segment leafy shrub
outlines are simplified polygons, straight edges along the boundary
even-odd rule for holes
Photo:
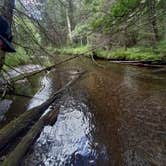
[[[12,53],[6,55],[5,60],[5,64],[9,65],[10,66],[16,66],[26,64],[30,61],[30,57],[28,56],[23,48],[19,47],[17,48],[17,52],[13,54],[10,54]]]

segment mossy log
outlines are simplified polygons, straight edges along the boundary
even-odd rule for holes
[[[164,62],[163,64],[152,62],[154,61],[127,61],[123,60],[125,61],[115,60],[110,60],[110,62],[120,64],[124,64],[136,66],[143,67],[148,67],[157,68],[161,68],[165,67],[165,66]]]
[[[21,141],[16,147],[9,155],[4,161],[2,164],[2,166],[16,166],[20,165],[20,163],[22,159],[25,155],[27,152],[29,148],[34,142],[38,136],[42,131],[45,125],[52,125],[57,120],[58,110],[56,109],[54,110],[49,112],[36,122],[28,132],[22,139]]]
[[[0,150],[8,143],[19,134],[27,128],[35,123],[41,116],[48,107],[54,102],[57,97],[57,95],[61,94],[62,92],[77,80],[80,76],[81,75],[77,75],[77,76],[66,84],[59,90],[50,98],[45,102],[39,106],[36,107],[29,110],[25,112],[17,118],[13,120],[8,124],[0,130]]]

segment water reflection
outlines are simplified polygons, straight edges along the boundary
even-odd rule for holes
[[[46,75],[45,75],[41,81],[41,83],[40,87],[41,87],[31,100],[30,99],[29,104],[27,108],[28,109],[30,109],[39,105],[46,101],[50,96],[52,93],[52,80],[49,76],[48,74]]]
[[[165,166],[166,160],[166,105],[165,101],[166,97],[166,79],[165,74],[161,73],[154,74],[154,71],[119,65],[111,65],[105,69],[97,68],[91,65],[89,60],[84,59],[84,61],[78,61],[70,63],[63,68],[63,72],[60,72],[58,78],[45,77],[42,82],[46,85],[37,92],[36,97],[42,97],[45,101],[54,90],[54,86],[60,81],[63,85],[70,80],[76,73],[70,70],[75,65],[90,70],[87,74],[85,79],[80,80],[74,84],[73,88],[66,90],[62,98],[57,103],[60,107],[60,111],[57,122],[54,126],[46,126],[29,154],[27,155],[23,164],[25,166],[33,166],[42,165],[51,166],[53,165],[62,166],[66,165],[71,166],[93,165],[116,166],[122,165],[131,166],[136,165],[143,166],[156,165]],[[34,106],[36,99],[32,99],[30,105]]]
[[[86,103],[70,95],[65,95],[62,100],[60,111],[56,124],[52,127],[53,126],[46,126],[43,131],[36,143],[34,149],[33,153],[29,154],[27,161],[25,159],[25,165],[29,165],[27,166],[42,164],[46,166],[51,166],[55,165],[59,166],[70,165],[74,165],[78,166],[85,165],[96,165],[97,158],[100,157],[106,158],[107,156],[105,147],[100,147],[100,153],[96,153],[96,147],[94,147],[99,145],[93,142],[93,138],[91,133],[94,127],[92,123],[92,116]]]
[[[104,70],[100,69],[89,74],[85,82],[87,88],[90,95],[91,109],[91,113],[93,113],[95,118],[95,131],[93,137],[101,145],[106,145],[109,156],[109,165],[125,165],[129,166],[138,165],[142,166],[157,165],[164,166],[166,162],[165,158],[166,150],[166,132],[166,105],[165,101],[166,97],[166,86],[164,76],[161,83],[161,76],[159,79],[150,72],[142,69],[122,66],[119,71],[112,67],[110,70]]]

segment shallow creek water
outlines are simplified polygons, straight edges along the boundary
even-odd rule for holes
[[[59,67],[53,71],[35,76],[27,81],[23,86],[18,85],[19,93],[23,93],[29,95],[33,95],[33,99],[15,96],[9,98],[13,100],[10,110],[5,115],[5,117],[1,123],[3,126],[11,120],[19,115],[26,110],[36,106],[43,102],[51,96],[62,86],[69,80],[73,78],[74,74],[81,70],[86,70],[86,74],[71,87],[66,90],[60,99],[56,100],[54,104],[60,106],[57,122],[52,126],[46,126],[39,137],[23,160],[22,166],[35,166],[39,165],[48,166],[92,166],[101,165],[108,166],[112,165],[119,166],[123,165],[130,166],[136,165],[141,166],[159,165],[164,166],[166,162],[166,72],[159,69],[142,68],[125,65],[113,64],[109,62],[100,61],[98,62],[106,67],[100,68],[93,64],[89,59],[83,58],[78,58]]]

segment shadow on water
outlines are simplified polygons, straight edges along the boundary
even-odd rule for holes
[[[46,99],[57,90],[57,85],[62,85],[73,77],[77,71],[87,69],[87,74],[73,86],[66,90],[64,94],[55,104],[60,105],[59,115],[56,123],[52,126],[46,126],[37,140],[25,158],[22,165],[29,166],[39,165],[52,166],[57,166],[72,165],[76,166],[113,165],[122,165],[131,166],[135,165],[144,166],[157,165],[164,166],[166,162],[166,105],[165,101],[166,97],[166,80],[165,73],[155,72],[155,70],[130,66],[111,64],[101,61],[107,68],[99,68],[91,64],[90,59],[78,59],[60,67],[57,71],[59,76],[53,77],[56,72],[52,72],[48,75],[42,77],[39,82],[43,84],[38,85],[36,93],[32,99],[25,102],[26,108],[30,108],[40,102],[34,98],[41,98]],[[8,113],[9,114],[17,110],[14,106]],[[13,102],[18,104],[18,100]]]

